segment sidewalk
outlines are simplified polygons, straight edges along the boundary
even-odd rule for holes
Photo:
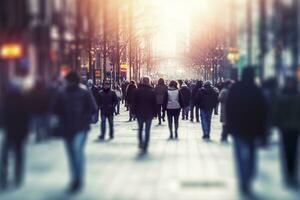
[[[63,200],[67,199],[94,200],[104,199],[123,200],[168,200],[191,200],[198,199],[229,200],[242,199],[236,188],[236,181],[231,144],[225,145],[219,143],[221,128],[217,115],[213,118],[212,141],[207,143],[201,139],[201,130],[200,123],[193,123],[186,121],[180,122],[179,141],[168,141],[168,130],[166,122],[161,126],[157,126],[157,120],[153,121],[149,150],[149,155],[144,158],[138,158],[137,137],[137,122],[127,122],[127,112],[122,111],[121,116],[115,117],[115,139],[111,141],[101,142],[96,141],[100,129],[99,125],[94,125],[86,145],[86,157],[87,161],[86,172],[86,184],[84,190],[76,196],[68,196],[65,192],[69,179],[67,160],[62,141],[53,140],[38,144],[30,143],[27,149],[26,180],[24,187],[17,191],[11,190],[0,193],[0,200]],[[259,150],[258,175],[255,182],[254,192],[259,199],[286,200],[299,198],[300,192],[296,193],[285,189],[282,185],[280,174],[280,168],[278,146],[275,139],[274,144],[266,150]]]

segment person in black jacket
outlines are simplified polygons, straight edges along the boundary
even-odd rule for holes
[[[134,93],[137,88],[135,81],[130,81],[130,83],[127,87],[126,92],[126,102],[129,109],[129,121],[135,120],[135,116],[133,115],[132,110],[133,101]]]
[[[199,89],[197,94],[196,101],[197,105],[200,107],[200,114],[202,127],[203,133],[203,139],[210,139],[211,121],[213,111],[217,104],[218,100],[218,92],[215,90],[210,81],[206,81],[208,82],[205,82],[204,87]]]
[[[23,183],[24,165],[24,148],[26,140],[28,134],[30,114],[28,107],[27,95],[22,90],[20,87],[11,85],[5,93],[3,105],[4,125],[4,134],[3,143],[1,147],[0,177],[0,188],[5,188],[8,184],[7,180],[9,165],[9,157],[10,153],[13,153],[15,166],[14,169],[14,182],[18,188]]]
[[[186,83],[183,83],[181,87],[180,91],[182,98],[182,104],[183,102],[182,109],[182,120],[188,120],[190,105],[191,96],[191,92]]]
[[[110,139],[113,139],[114,137],[113,121],[115,109],[116,105],[118,104],[118,100],[117,96],[115,92],[111,90],[110,85],[111,84],[107,81],[105,81],[103,85],[103,91],[100,92],[98,101],[98,105],[100,109],[101,115],[101,134],[99,137],[100,140],[104,140],[105,139],[106,127],[106,120],[107,118],[109,123],[109,127],[110,133],[109,131]]]
[[[75,192],[81,189],[83,184],[84,174],[84,148],[87,137],[87,133],[90,128],[90,124],[92,115],[96,112],[97,106],[95,100],[93,96],[86,88],[80,87],[80,78],[76,71],[71,71],[65,77],[67,84],[66,88],[59,94],[53,107],[55,113],[59,118],[60,123],[62,127],[61,130],[63,139],[64,139],[69,160],[70,167],[71,171],[71,182],[69,190],[71,192]]]
[[[199,119],[199,113],[200,109],[197,103],[197,92],[198,92],[201,87],[202,89],[203,83],[203,81],[197,81],[195,85],[192,86],[191,100],[190,121],[193,122],[194,120],[194,113],[196,117],[196,122],[197,122],[201,121]],[[194,112],[195,109],[195,114]]]
[[[254,68],[248,67],[244,69],[242,76],[242,80],[233,85],[229,92],[225,105],[226,113],[226,120],[229,132],[233,135],[234,143],[234,150],[239,181],[240,189],[242,193],[249,194],[251,191],[251,186],[255,173],[256,154],[255,153],[256,148],[255,141],[264,134],[267,114],[266,103],[261,89],[257,87],[254,81]]]
[[[150,131],[152,120],[156,115],[157,114],[156,109],[156,98],[155,93],[153,89],[150,85],[150,78],[148,77],[143,77],[138,89],[135,92],[133,100],[133,112],[137,119],[138,123],[138,131],[139,147],[143,153],[147,152],[148,145],[150,137]],[[143,137],[143,128],[145,124],[145,134]]]

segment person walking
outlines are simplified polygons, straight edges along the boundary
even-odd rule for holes
[[[85,143],[87,138],[87,134],[90,128],[90,123],[92,115],[97,111],[97,105],[95,100],[93,96],[86,88],[80,87],[80,78],[76,71],[70,71],[65,78],[67,86],[61,91],[56,100],[53,107],[53,112],[58,116],[59,120],[61,135],[64,140],[69,161],[70,168],[71,172],[71,181],[69,189],[69,192],[77,192],[82,188],[84,179],[84,170],[85,160],[84,151]]]
[[[257,87],[254,81],[254,70],[251,66],[244,69],[242,76],[242,80],[233,85],[229,92],[225,105],[226,113],[226,122],[230,133],[232,134],[234,142],[234,152],[235,156],[237,173],[239,182],[239,188],[242,193],[247,195],[251,193],[251,188],[254,176],[255,176],[256,158],[256,148],[255,141],[261,137],[264,134],[267,114],[266,103],[261,89]]]
[[[30,112],[28,106],[27,96],[22,89],[18,86],[10,85],[5,94],[3,104],[3,116],[4,120],[3,124],[4,132],[3,143],[1,147],[1,152],[0,175],[0,188],[7,188],[8,184],[9,155],[12,153],[14,161],[14,183],[16,187],[20,187],[22,185],[24,178],[24,167],[25,157],[24,148],[28,134],[30,116]]]
[[[115,108],[117,106],[118,102],[118,98],[115,92],[111,90],[110,84],[109,81],[104,81],[103,85],[103,89],[99,94],[98,105],[100,109],[101,117],[101,133],[99,137],[99,140],[103,140],[105,139],[106,129],[106,120],[108,120],[109,126],[109,133],[110,139],[113,139],[114,137],[114,123],[113,125]]]
[[[228,80],[224,82],[224,86],[219,95],[219,101],[221,105],[221,110],[220,121],[222,124],[221,142],[227,142],[228,140],[228,134],[229,134],[227,125],[226,120],[226,110],[225,106],[229,92],[230,86],[231,88],[232,82],[229,80]]]
[[[165,111],[166,109],[167,114],[169,131],[170,131],[170,135],[169,139],[173,139],[174,137],[173,126],[173,122],[174,120],[175,134],[175,139],[179,138],[178,137],[179,119],[180,111],[182,107],[182,97],[178,89],[178,84],[176,81],[172,80],[173,81],[170,81],[168,89],[165,95],[163,107]]]
[[[116,108],[115,115],[119,115],[120,113],[120,107],[121,101],[123,97],[122,91],[119,85],[116,85],[114,88],[114,92],[116,93],[118,102],[116,106]]]
[[[182,98],[182,120],[188,120],[189,116],[190,105],[191,97],[191,92],[186,83],[183,83],[181,87],[180,91]]]
[[[135,81],[130,81],[130,83],[127,87],[126,92],[126,102],[129,109],[129,121],[135,120],[135,118],[132,112],[132,108],[134,93],[137,88]]]
[[[282,148],[281,149],[283,172],[284,170],[284,178],[287,185],[288,186],[296,188],[299,186],[298,162],[299,135],[300,131],[300,94],[298,89],[298,85],[296,77],[287,77],[285,81],[285,85],[275,101],[274,112],[274,123],[279,129],[281,133]]]
[[[196,101],[197,104],[200,108],[200,112],[201,122],[203,133],[203,139],[210,139],[211,123],[211,122],[213,111],[216,106],[218,102],[218,94],[217,92],[212,85],[210,81],[206,81],[203,88],[199,89],[197,94]]]
[[[161,125],[161,122],[164,121],[165,121],[165,112],[162,107],[164,99],[164,97],[168,89],[163,78],[160,78],[158,81],[158,83],[155,88],[156,99],[157,107],[157,112],[158,116],[157,116],[159,121],[159,125]]]
[[[194,120],[194,115],[196,119],[196,122],[200,122],[199,117],[199,113],[200,109],[198,104],[197,103],[197,94],[200,88],[201,89],[203,86],[203,81],[197,81],[195,85],[195,86],[192,87],[191,97],[190,120],[192,123]]]
[[[140,84],[138,88],[135,92],[133,100],[133,114],[137,117],[138,127],[138,135],[139,147],[142,153],[146,153],[147,152],[150,136],[150,131],[152,120],[156,115],[156,97],[155,93],[153,89],[150,85],[151,82],[149,77],[143,77]],[[143,130],[145,126],[144,134],[143,135]]]

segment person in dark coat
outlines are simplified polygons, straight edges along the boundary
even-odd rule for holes
[[[100,109],[101,117],[101,134],[99,137],[100,140],[104,140],[105,139],[106,127],[106,119],[107,119],[109,123],[109,127],[110,133],[109,131],[110,139],[113,139],[114,137],[113,121],[115,109],[118,103],[118,99],[116,94],[115,92],[111,90],[110,83],[107,81],[106,80],[103,84],[103,89],[99,94],[98,105]]]
[[[298,173],[298,152],[299,144],[300,122],[300,94],[297,85],[298,85],[296,77],[287,77],[285,82],[285,86],[282,90],[278,96],[275,101],[274,112],[274,125],[278,127],[281,133],[282,145],[281,151],[284,175],[285,182],[288,186],[297,188],[299,186]]]
[[[173,139],[173,122],[174,120],[175,132],[175,139],[179,138],[178,137],[179,119],[180,111],[182,107],[182,98],[181,94],[178,89],[178,84],[177,82],[173,80],[174,81],[170,81],[168,89],[165,96],[164,97],[164,102],[163,107],[165,111],[166,109],[168,120],[168,126],[170,131],[170,135],[169,139]]]
[[[67,153],[69,158],[69,162],[71,173],[71,182],[69,190],[71,192],[75,192],[81,189],[83,184],[84,174],[84,148],[90,126],[91,118],[93,114],[98,109],[95,100],[93,96],[86,88],[80,87],[80,77],[75,71],[71,71],[65,77],[67,84],[66,88],[59,94],[53,108],[56,115],[59,116],[59,121],[62,127],[61,132],[63,138],[65,142]]]
[[[158,81],[158,83],[155,88],[156,99],[157,105],[157,111],[159,123],[160,126],[162,120],[165,121],[165,112],[162,107],[164,99],[164,95],[165,95],[168,89],[168,88],[165,83],[164,79],[160,78]]]
[[[199,89],[203,87],[203,81],[197,81],[194,87],[192,87],[191,97],[190,120],[192,123],[194,120],[194,114],[196,117],[196,122],[197,122],[201,121],[199,119],[199,113],[200,109],[198,104],[196,103],[197,99],[196,100],[197,96],[197,91],[198,93]]]
[[[124,80],[121,85],[122,95],[123,93],[122,99],[122,103],[125,103],[125,106],[128,112],[128,109],[126,101],[126,90],[129,84],[130,83],[126,80]]]
[[[191,96],[191,92],[187,85],[185,84],[187,83],[183,83],[181,87],[180,91],[182,98],[182,120],[188,120],[190,105]]]
[[[1,149],[0,182],[0,187],[4,188],[7,186],[8,182],[7,178],[8,174],[9,162],[9,154],[12,152],[14,156],[14,165],[15,163],[14,172],[14,182],[17,187],[21,186],[23,181],[24,173],[24,148],[26,140],[28,133],[29,126],[30,112],[28,108],[27,96],[20,87],[11,85],[9,89],[5,91],[3,111],[4,119],[4,134],[3,143]]]
[[[132,112],[132,106],[134,95],[134,93],[137,88],[135,81],[130,81],[130,83],[127,88],[126,91],[126,99],[127,105],[129,108],[129,121],[135,120],[135,118]]]
[[[234,150],[238,177],[240,189],[244,194],[249,194],[251,191],[251,185],[255,174],[256,156],[256,150],[255,141],[262,136],[265,130],[266,118],[267,114],[266,103],[261,89],[257,87],[254,81],[254,68],[248,67],[244,69],[242,76],[242,80],[233,85],[229,92],[226,104],[225,103],[226,115],[226,120],[229,132],[233,135],[234,143]]]
[[[206,81],[208,82],[205,82],[204,87],[199,89],[197,94],[196,101],[197,104],[200,108],[200,112],[201,122],[203,133],[203,139],[210,139],[211,123],[211,122],[213,111],[216,106],[218,102],[218,94],[214,87],[212,85],[210,81]]]
[[[133,112],[137,119],[138,125],[138,134],[139,148],[141,149],[142,153],[146,153],[148,148],[148,145],[150,137],[150,131],[152,119],[156,116],[156,107],[157,109],[156,101],[156,97],[155,93],[153,89],[150,85],[150,78],[148,77],[143,77],[138,89],[135,92],[133,100]],[[145,133],[143,136],[143,128],[145,125]]]
[[[219,101],[221,105],[221,110],[220,121],[222,124],[221,142],[227,142],[228,135],[229,133],[226,121],[226,110],[225,105],[227,101],[228,96],[230,88],[232,84],[232,81],[228,80],[224,82],[224,86],[222,90],[220,91],[219,96]]]
[[[93,96],[96,102],[98,102],[99,96],[99,91],[100,91],[99,87],[98,87],[94,84],[92,79],[89,79],[87,82],[87,88]],[[99,119],[99,109],[93,114],[91,122],[93,123],[97,123]]]

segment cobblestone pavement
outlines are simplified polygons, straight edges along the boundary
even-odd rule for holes
[[[157,126],[157,120],[153,122],[148,157],[138,157],[137,138],[137,122],[127,122],[127,113],[123,112],[115,118],[115,139],[112,141],[100,142],[96,140],[100,129],[99,125],[93,125],[86,147],[86,182],[84,190],[77,195],[69,196],[65,191],[69,178],[67,161],[62,140],[52,140],[37,144],[30,140],[27,148],[26,179],[25,186],[18,190],[11,189],[0,193],[0,200],[59,200],[70,199],[97,200],[101,199],[124,200],[178,200],[200,199],[227,200],[242,199],[236,187],[236,181],[231,142],[222,145],[219,141],[221,128],[217,115],[213,117],[212,142],[206,142],[201,139],[201,133],[200,124],[184,121],[180,122],[179,141],[168,141],[168,130],[166,122],[161,126]],[[255,181],[254,190],[256,199],[276,199],[280,200],[299,199],[300,193],[286,189],[282,184],[280,175],[279,150],[275,136],[273,143],[268,149],[259,150],[258,175]]]

